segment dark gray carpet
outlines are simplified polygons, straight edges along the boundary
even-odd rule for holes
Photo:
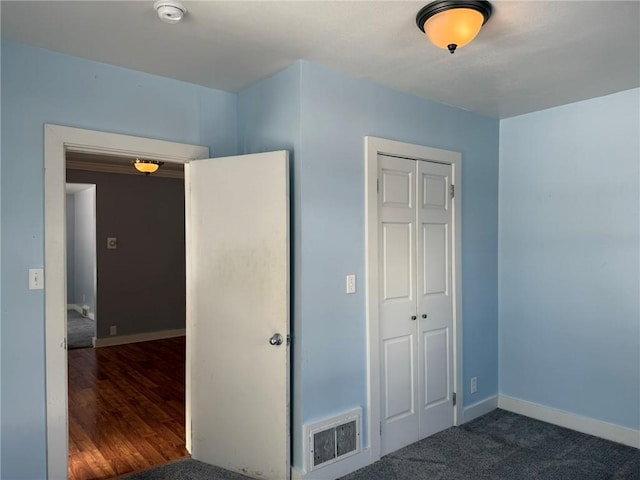
[[[197,461],[189,459],[184,459],[167,465],[132,475],[123,477],[122,480],[219,480],[251,480],[248,477]]]
[[[92,339],[95,335],[95,321],[84,317],[79,313],[74,310],[67,310],[67,348],[71,349],[92,347]]]
[[[342,480],[464,480],[472,479],[495,480],[640,480],[640,450],[590,436],[501,410],[496,410],[458,428],[451,428],[386,456],[376,463],[342,478]]]
[[[590,436],[500,410],[496,410],[461,427],[446,430],[384,457],[377,462],[340,480],[584,480],[640,480],[640,450]],[[246,477],[192,460],[185,460],[127,477],[128,480],[246,480]]]

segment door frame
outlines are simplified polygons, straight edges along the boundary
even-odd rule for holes
[[[452,268],[453,300],[453,363],[454,387],[456,394],[456,405],[454,409],[454,425],[460,425],[463,419],[462,334],[462,296],[461,227],[462,209],[461,154],[457,152],[401,142],[372,136],[365,136],[365,231],[366,287],[367,369],[368,397],[368,437],[372,463],[380,459],[381,445],[381,400],[380,377],[381,370],[380,341],[378,251],[378,155],[382,154],[397,157],[448,164],[452,166],[455,191],[453,202]]]
[[[209,158],[209,147],[55,125],[44,124],[44,221],[45,319],[47,456],[47,478],[68,478],[68,422],[66,324],[66,266],[65,169],[65,152],[70,151],[98,154],[134,157],[185,164],[191,160]],[[187,348],[185,397],[186,447],[190,451],[190,386],[189,382],[190,362]]]

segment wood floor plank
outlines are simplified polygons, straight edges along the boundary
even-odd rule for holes
[[[68,351],[69,385],[69,480],[99,480],[143,470],[188,456],[185,446],[184,410],[185,344],[184,336],[177,338],[95,349],[78,349]]]

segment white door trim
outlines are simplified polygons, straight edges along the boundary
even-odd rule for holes
[[[68,458],[67,363],[66,338],[66,280],[65,151],[72,151],[134,157],[187,164],[190,160],[210,157],[208,147],[54,125],[44,124],[44,186],[45,300],[46,397],[47,441],[47,477],[51,479],[67,478]],[[187,382],[185,404],[186,410],[187,448],[190,449],[190,392]],[[187,380],[189,377],[189,362],[187,358]]]
[[[373,463],[380,458],[380,426],[381,417],[379,308],[378,283],[378,207],[377,194],[378,172],[378,155],[382,154],[417,160],[427,160],[452,165],[455,193],[453,201],[453,295],[453,313],[454,383],[457,401],[454,411],[454,425],[459,425],[463,420],[462,355],[462,311],[461,236],[461,153],[400,142],[376,137],[365,136],[365,240],[366,262],[366,317],[368,349],[367,354],[368,406],[367,418],[368,428],[368,440]]]

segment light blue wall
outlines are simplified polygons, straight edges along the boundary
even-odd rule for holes
[[[640,282],[639,278],[640,154],[640,90],[636,89],[505,120],[500,123],[500,232],[499,236],[500,390],[502,394],[634,429],[640,428]]]
[[[290,173],[291,263],[291,333],[293,340],[291,350],[291,397],[292,425],[293,431],[301,431],[302,407],[301,385],[303,368],[302,355],[303,340],[299,334],[300,326],[302,298],[298,286],[302,276],[301,265],[300,232],[301,228],[300,189],[300,80],[301,68],[299,62],[238,94],[238,152],[243,154],[278,150],[288,150],[290,155]],[[300,458],[302,445],[299,439],[293,445],[292,458]]]
[[[497,269],[498,121],[406,94],[363,80],[337,73],[313,63],[302,62],[301,208],[304,214],[302,221],[302,277],[298,286],[304,301],[302,306],[303,364],[303,424],[359,405],[366,406],[366,374],[364,202],[364,136],[370,135],[462,152],[462,237],[464,337],[464,401],[467,405],[497,394]],[[350,296],[344,293],[345,276],[348,272],[358,274],[358,293]],[[478,394],[471,395],[468,389],[471,376],[478,376]]]
[[[27,286],[27,268],[43,266],[43,123],[50,123],[210,146],[212,156],[236,154],[237,145],[237,99],[236,95],[164,78],[71,57],[2,40],[2,140],[1,205],[2,241],[1,396],[1,436],[12,440],[2,443],[2,465],[1,478],[24,479],[44,478],[46,472],[44,321],[44,297],[42,291],[28,291]]]

